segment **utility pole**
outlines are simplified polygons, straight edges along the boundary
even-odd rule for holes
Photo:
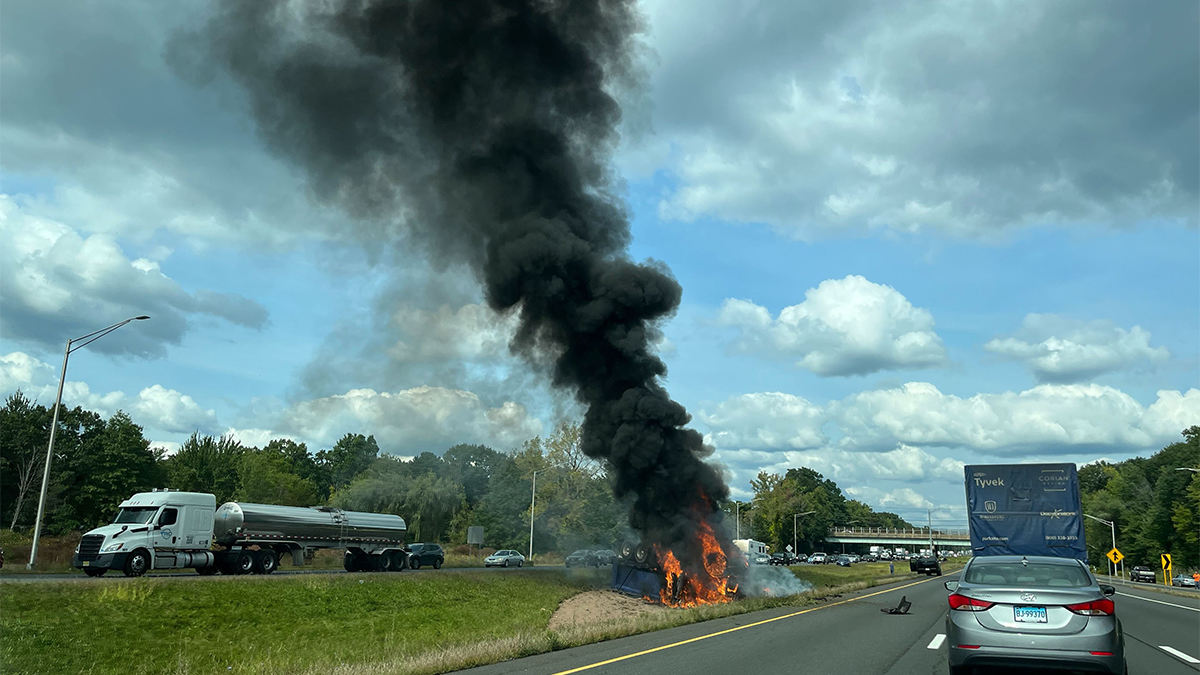
[[[936,557],[936,554],[934,549],[932,523],[931,513],[931,509],[927,509],[927,520],[929,532],[930,554],[931,556]]]
[[[61,399],[65,381],[65,376],[70,353],[87,345],[105,336],[132,321],[146,320],[151,317],[142,315],[125,320],[83,336],[67,340],[54,410],[42,480],[31,550],[26,569],[32,570],[35,564],[39,546],[41,528],[47,496],[51,462],[61,404]]]
[[[735,539],[741,540],[740,533],[740,502],[735,500],[735,530],[736,532]]]
[[[536,500],[536,474],[539,472],[535,470],[533,473],[533,477],[531,501],[531,516],[530,529],[529,552],[529,560],[532,566],[533,562],[534,521]]]

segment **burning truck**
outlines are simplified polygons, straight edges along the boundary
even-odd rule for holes
[[[621,592],[673,607],[687,607],[728,602],[741,596],[740,589],[749,567],[746,557],[728,541],[723,545],[717,529],[704,520],[696,522],[695,540],[680,543],[680,556],[672,548],[656,543],[628,541],[620,546],[617,562],[612,566],[612,588]]]

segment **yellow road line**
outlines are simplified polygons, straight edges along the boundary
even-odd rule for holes
[[[934,577],[884,590],[832,603],[806,609],[780,616],[696,637],[587,665],[555,673],[552,675],[568,675],[649,654],[750,628],[824,609],[872,597],[932,581]]]

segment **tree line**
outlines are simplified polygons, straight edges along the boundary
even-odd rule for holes
[[[1171,553],[1175,570],[1200,568],[1200,475],[1194,470],[1200,467],[1200,426],[1193,426],[1183,431],[1183,440],[1169,445],[1148,458],[1137,457],[1114,464],[1103,461],[1083,466],[1078,470],[1084,513],[1115,522],[1117,547],[1125,556],[1126,570],[1135,564],[1159,568],[1160,553]],[[1112,532],[1109,526],[1089,519],[1086,524],[1086,539],[1090,563],[1101,569],[1109,565],[1105,555],[1112,547]]]

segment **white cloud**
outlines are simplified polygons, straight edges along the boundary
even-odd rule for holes
[[[160,271],[158,264],[145,259],[129,260],[113,237],[101,233],[85,237],[61,223],[30,215],[8,195],[0,195],[0,287],[4,287],[0,308],[4,313],[6,338],[57,346],[70,337],[85,334],[110,323],[141,314],[150,314],[153,320],[136,324],[95,343],[94,350],[155,356],[165,353],[165,343],[179,343],[188,326],[188,316],[200,314],[223,318],[238,325],[259,329],[268,321],[265,307],[240,295],[202,290],[190,293]]]
[[[726,299],[718,315],[718,324],[739,330],[733,345],[739,352],[781,359],[799,358],[796,365],[823,376],[863,375],[887,369],[913,369],[938,367],[947,363],[947,352],[934,328],[934,322],[929,310],[914,307],[910,301],[892,287],[873,283],[861,276],[852,275],[841,279],[824,280],[817,288],[808,290],[802,303],[784,308],[774,320],[767,309],[745,300]]]
[[[820,447],[827,440],[821,429],[824,419],[823,411],[803,398],[778,392],[766,392],[740,395],[718,404],[712,413],[702,410],[698,414],[699,419],[712,430],[705,438],[705,443],[720,448],[751,449],[798,449]]]
[[[911,488],[904,487],[886,491],[867,486],[845,488],[844,491],[853,498],[864,502],[879,510],[905,509],[934,508],[935,504],[923,495]],[[907,521],[917,520],[908,516]]]
[[[843,446],[863,449],[892,447],[897,443],[930,446],[966,448],[996,454],[1050,455],[1092,448],[1150,449],[1176,440],[1181,430],[1200,421],[1200,389],[1158,392],[1158,400],[1146,407],[1122,391],[1102,385],[1040,385],[1023,392],[982,393],[966,398],[942,393],[931,383],[911,382],[897,388],[862,392],[831,404],[827,410],[844,434]]]
[[[1149,12],[1132,5],[1024,0],[1003,3],[913,2],[825,3],[761,2],[750,5],[723,0],[694,0],[682,13],[677,2],[647,2],[651,44],[660,59],[652,71],[655,149],[633,148],[629,163],[646,173],[667,169],[674,179],[658,210],[663,217],[765,223],[800,239],[840,233],[937,231],[963,237],[991,237],[1004,229],[1043,224],[1129,224],[1155,217],[1195,223],[1197,187],[1197,62],[1194,56],[1196,6],[1189,2],[1158,2]]]
[[[1102,374],[1166,361],[1171,356],[1166,347],[1150,347],[1150,332],[1136,325],[1127,331],[1108,321],[1083,322],[1047,314],[1029,314],[1025,318],[1021,329],[1016,336],[994,339],[985,344],[985,349],[1009,358],[1024,362],[1040,382],[1077,382],[1093,378]]]
[[[501,449],[513,447],[542,432],[542,422],[529,416],[523,405],[509,401],[491,409],[473,392],[435,387],[423,386],[396,392],[377,392],[371,389],[355,389],[343,394],[299,402],[285,411],[278,425],[279,430],[321,444],[331,444],[348,431],[374,434],[386,451],[420,448],[442,449],[456,443],[485,443]]]
[[[190,396],[182,394],[174,389],[168,389],[156,384],[143,390],[128,405],[131,416],[141,424],[168,432],[189,434],[195,431],[210,433],[216,430],[217,420],[214,409],[205,410]]]
[[[443,305],[431,311],[406,304],[394,310],[391,319],[391,326],[397,336],[388,353],[396,361],[402,363],[418,363],[448,360],[462,360],[501,359],[507,356],[507,347],[518,326],[516,314],[500,315],[483,304],[466,304],[456,309]]]

